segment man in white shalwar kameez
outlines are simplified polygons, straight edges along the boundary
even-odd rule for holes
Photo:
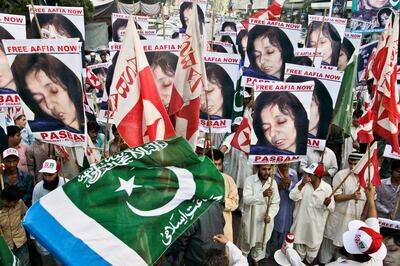
[[[257,262],[265,258],[266,244],[270,238],[274,227],[274,218],[279,210],[280,197],[277,185],[273,177],[271,179],[272,170],[272,166],[266,164],[257,166],[258,171],[257,174],[250,176],[245,180],[243,194],[244,210],[242,220],[242,236],[241,247],[243,254],[247,255],[250,253],[253,260]],[[270,196],[271,198],[271,203],[268,214],[266,213],[267,209],[267,203]],[[266,234],[264,240],[264,231],[266,228]]]
[[[345,182],[341,185],[340,184],[349,173],[356,165],[363,155],[358,153],[351,153],[348,158],[348,164],[349,168],[343,169],[336,174],[333,180],[333,189],[340,188],[334,193],[335,205],[335,211],[329,214],[324,234],[324,239],[321,247],[320,258],[320,262],[325,264],[330,262],[334,258],[335,260],[340,256],[339,251],[343,244],[342,234],[348,230],[348,223],[352,220],[356,220],[360,219],[366,200],[365,194],[360,192],[360,186],[358,176],[354,175],[353,173],[349,175]]]
[[[305,258],[308,263],[311,264],[317,256],[321,244],[323,239],[323,234],[329,211],[333,213],[335,206],[334,200],[329,197],[332,192],[332,187],[321,179],[324,174],[324,168],[322,164],[313,163],[310,166],[303,169],[305,174],[302,179],[290,193],[289,197],[295,202],[294,219],[291,231],[296,237],[295,240],[295,249],[303,260]]]

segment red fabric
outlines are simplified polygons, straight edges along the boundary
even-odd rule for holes
[[[102,85],[98,77],[87,67],[86,68],[86,84],[87,84],[95,88],[95,89],[102,90]]]
[[[241,23],[248,31],[249,23],[249,19],[252,18],[258,18],[262,19],[273,20],[275,21],[279,19],[281,14],[282,8],[282,6],[278,3],[275,0],[272,4],[272,5],[265,9],[252,14],[248,19],[241,21]]]
[[[250,138],[251,128],[247,117],[244,117],[240,125],[235,133],[231,143],[232,147],[233,147],[243,152],[248,155],[250,152]]]
[[[381,183],[379,172],[378,164],[377,149],[375,149],[372,151],[370,163],[372,167],[370,167],[371,180],[371,184],[374,186],[379,186]],[[360,186],[367,190],[368,186],[368,163],[366,162],[362,167],[362,168],[358,174],[359,178]]]
[[[369,235],[371,237],[372,241],[371,245],[370,246],[366,252],[363,253],[365,254],[371,254],[376,252],[381,248],[382,244],[382,235],[376,232],[372,229],[368,227],[361,227],[359,230],[363,231]]]

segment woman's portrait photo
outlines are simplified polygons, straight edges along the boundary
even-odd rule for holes
[[[253,126],[255,134],[258,140],[256,146],[267,146],[264,152],[272,155],[285,154],[295,154],[302,155],[306,154],[308,130],[308,120],[307,113],[303,105],[297,97],[292,93],[285,91],[273,91],[269,92],[262,92],[256,97],[255,104]]]
[[[351,42],[345,37],[341,45],[338,62],[337,70],[342,71],[344,71],[353,54],[355,50],[355,48]]]
[[[7,58],[2,41],[2,40],[9,39],[14,39],[14,37],[5,29],[1,26],[0,27],[0,88],[6,88],[14,90],[16,90],[16,88],[11,70],[9,66]]]
[[[128,23],[128,19],[119,18],[115,20],[112,25],[112,37],[113,41],[118,42],[123,42],[125,34],[126,34],[126,28]],[[135,20],[134,22],[137,30],[141,30],[142,28]],[[141,34],[140,35],[140,39],[145,39]]]
[[[11,68],[17,88],[17,91],[24,102],[34,114],[34,120],[57,120],[61,122],[66,126],[78,132],[83,132],[84,128],[84,118],[81,82],[71,69],[68,68],[60,59],[48,54],[20,54],[16,56]]]
[[[321,21],[312,21],[309,25],[306,41],[306,47],[311,48],[316,48],[318,42],[318,49],[322,51],[322,65],[337,66],[339,57],[339,53],[341,45],[341,38],[336,28],[329,22],[322,23]],[[318,41],[318,36],[320,37]]]
[[[82,34],[76,26],[66,17],[60,14],[48,13],[38,13],[37,15],[40,26],[41,24],[42,31],[47,38],[78,38],[82,43],[84,40]],[[35,23],[31,23],[32,34],[32,38],[40,38],[40,34],[37,27]]]
[[[191,15],[193,4],[192,2],[182,2],[180,6],[180,11],[179,13],[181,23],[185,33],[189,20]],[[197,5],[198,17],[199,23],[201,27],[200,30],[202,34],[202,26],[205,22],[205,18],[204,13],[199,5]]]
[[[201,106],[200,109],[201,113],[200,114],[201,118],[207,118],[207,115],[211,115],[211,119],[231,119],[232,115],[233,104],[235,89],[234,84],[228,73],[219,65],[215,63],[207,62],[206,61],[205,65],[208,83],[208,88],[205,88],[207,92],[203,91],[200,98],[200,102]],[[206,102],[205,93],[207,93],[208,107]]]
[[[272,79],[283,80],[283,78],[285,67],[285,63],[288,63],[292,61],[294,54],[294,49],[287,35],[279,28],[275,27],[260,25],[256,25],[248,32],[247,51],[247,55],[249,59],[249,68],[268,79]]]
[[[315,86],[314,88],[311,105],[310,112],[310,116],[308,128],[309,138],[325,139],[328,132],[329,125],[331,121],[333,113],[333,103],[332,98],[324,84],[319,80],[315,78],[309,77],[292,75],[286,79],[286,82],[299,82],[314,81]]]
[[[223,32],[235,32],[236,34],[237,30],[236,23],[232,21],[226,21],[222,23],[221,30]]]
[[[151,67],[156,84],[163,104],[166,110],[168,110],[174,81],[177,64],[178,60],[178,56],[168,51],[158,51],[156,52],[147,52],[146,55],[148,59],[150,67]]]

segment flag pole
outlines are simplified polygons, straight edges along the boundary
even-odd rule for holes
[[[36,12],[34,8],[34,5],[33,0],[30,1],[32,10],[34,15],[34,17],[36,24],[37,27],[40,35],[40,38],[43,39],[43,34],[41,30],[40,24],[38,20]]]
[[[0,176],[0,180],[1,190],[4,190],[4,182],[3,175],[3,171],[2,169]],[[0,165],[2,162],[1,161],[1,157],[0,160]]]
[[[106,128],[104,140],[103,149],[103,157],[106,158],[108,157],[107,150],[107,144],[109,132],[109,124],[110,110],[111,104],[109,98],[107,101],[107,111],[106,124]]]
[[[64,174],[64,163],[63,158],[64,160],[63,156],[60,156],[59,158],[60,164],[60,168],[62,175],[64,183],[65,185],[66,181]]]
[[[95,113],[97,119],[99,115],[99,108],[97,102],[97,98],[96,94],[95,89],[93,89],[92,94],[93,103],[95,108]]]
[[[165,16],[164,11],[165,3],[163,3],[161,8],[162,18],[163,35],[163,37],[164,41],[165,40],[166,30],[165,20]]]
[[[399,192],[397,199],[395,207],[393,214],[393,215],[394,220],[397,215],[400,203],[400,194]]]
[[[341,182],[332,192],[328,197],[329,198],[331,198],[334,194],[344,183],[349,177],[349,176],[355,172],[351,171],[350,171]]]
[[[264,251],[264,246],[266,245],[266,241],[267,228],[268,224],[266,222],[264,225],[263,239],[262,242],[262,248]],[[276,167],[276,166],[274,163],[272,166],[272,172],[271,177],[270,188],[272,189],[273,184],[275,175]],[[270,207],[272,203],[272,196],[274,195],[271,195],[271,197],[268,197],[267,204],[267,209],[265,215],[266,216],[270,215],[269,214]]]
[[[371,159],[370,155],[371,157],[370,152],[370,143],[367,144],[368,160],[368,164],[367,162],[368,166],[367,170],[368,172],[368,190],[372,189],[371,188],[371,182],[370,169]]]
[[[314,67],[315,57],[316,59],[316,54],[318,49],[320,37],[321,37],[321,33],[322,33],[325,22],[326,12],[327,14],[327,9],[325,9],[324,12],[323,20],[322,22],[321,29],[319,30],[316,44],[315,51],[313,57],[312,64]]]

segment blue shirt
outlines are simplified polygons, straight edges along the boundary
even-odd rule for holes
[[[291,179],[291,183],[288,188],[283,189],[279,189],[280,199],[280,207],[274,221],[274,230],[280,233],[285,233],[289,232],[293,221],[293,217],[294,203],[289,197],[290,192],[295,186],[298,182],[297,172],[293,169],[289,169],[289,176]],[[275,180],[278,186],[282,181],[280,174],[277,168],[275,175]]]
[[[17,187],[21,191],[22,195],[22,199],[26,205],[27,207],[31,206],[32,195],[33,189],[33,177],[27,173],[17,168],[17,176],[16,180],[14,184],[11,184],[6,171],[4,172],[3,176],[5,187],[13,185]]]

